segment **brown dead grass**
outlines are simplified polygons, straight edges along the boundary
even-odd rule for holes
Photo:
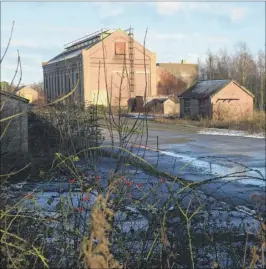
[[[252,114],[240,116],[238,119],[230,119],[230,117],[225,117],[218,119],[212,119],[202,118],[194,120],[187,118],[170,119],[160,118],[154,119],[155,121],[163,123],[179,124],[184,125],[191,125],[199,127],[208,128],[216,128],[225,129],[238,130],[245,131],[249,133],[265,133],[265,111],[254,111]]]
[[[119,263],[114,257],[111,253],[109,248],[111,244],[108,237],[108,232],[110,232],[112,228],[109,222],[111,218],[114,218],[115,213],[112,209],[108,207],[108,201],[111,194],[115,190],[115,186],[119,183],[119,181],[115,181],[110,184],[106,197],[100,194],[97,198],[92,211],[91,222],[91,232],[89,240],[84,239],[82,246],[83,252],[85,255],[85,269],[107,268],[114,269],[122,269],[122,267]]]

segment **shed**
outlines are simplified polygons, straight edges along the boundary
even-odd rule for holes
[[[21,115],[10,120],[5,121],[1,123],[0,128],[1,126],[1,136],[4,135],[0,142],[1,144],[1,154],[8,152],[19,152],[17,151],[28,152],[28,118],[27,114],[28,104],[28,100],[22,97],[20,97],[15,94],[9,93],[4,91],[0,91],[1,103],[1,119],[5,119],[5,118],[22,112],[26,112]]]
[[[164,101],[163,106],[164,106],[163,109],[164,115],[179,116],[180,114],[180,105],[179,98],[175,95],[170,95],[167,100]]]
[[[204,81],[200,81],[195,84],[185,91],[180,95],[180,117],[206,117],[218,119],[230,118],[234,119],[251,113],[253,110],[254,95],[248,90],[233,80],[208,80]]]

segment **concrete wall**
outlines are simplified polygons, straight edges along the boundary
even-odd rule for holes
[[[170,99],[168,99],[163,103],[164,107],[164,114],[167,115],[179,115],[180,113],[180,104],[175,102]]]
[[[213,113],[213,119],[220,119],[224,117],[228,119],[237,119],[237,118],[249,115],[253,112],[253,106],[254,98],[244,90],[240,87],[233,81],[231,83],[211,98]],[[237,100],[223,100],[225,99],[239,99]]]
[[[8,121],[1,123],[1,134],[5,133],[1,140],[1,152],[15,152],[19,151],[26,152],[28,151],[28,118],[27,113]],[[0,91],[1,103],[1,107],[4,102],[3,110],[1,112],[1,120],[9,116],[14,115],[21,112],[27,111],[28,107],[28,102],[24,98],[14,97],[7,98],[8,95],[4,94]],[[9,126],[4,132],[7,125]]]
[[[134,41],[134,60],[135,82],[135,92],[130,92],[128,77],[130,64],[129,57],[129,36],[124,31],[118,30],[99,43],[88,50],[82,53],[83,59],[84,81],[84,96],[86,101],[94,104],[99,90],[99,98],[98,103],[106,105],[107,103],[107,94],[112,101],[112,105],[118,105],[120,98],[122,106],[127,106],[127,102],[129,98],[139,96],[144,96],[145,92],[147,96],[156,95],[156,55],[148,50],[143,51],[143,46],[136,41]],[[126,55],[115,55],[115,42],[126,42]],[[106,69],[104,71],[104,60]]]

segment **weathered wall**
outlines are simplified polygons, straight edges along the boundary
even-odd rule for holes
[[[127,106],[127,102],[130,97],[144,96],[146,89],[146,95],[150,96],[156,92],[156,59],[155,54],[147,50],[143,51],[143,46],[134,40],[134,55],[135,77],[135,91],[130,93],[129,84],[129,69],[130,65],[129,58],[129,36],[124,32],[119,30],[91,48],[87,52],[83,52],[84,81],[85,87],[85,99],[89,102],[94,102],[96,96],[99,90],[100,99],[99,102],[107,105],[107,92],[112,101],[113,105],[118,104],[120,98],[122,106]],[[126,42],[126,55],[115,55],[115,42]],[[125,71],[123,73],[123,67]]]
[[[179,99],[180,107],[180,117],[185,117],[184,108],[184,99],[182,98]]]
[[[167,100],[163,103],[164,107],[164,114],[167,115],[179,115],[180,113],[180,104],[172,101],[172,100],[169,99]]]
[[[211,100],[208,96],[207,98],[201,99],[199,99],[199,116],[202,117],[206,117],[210,118],[212,115],[212,107]]]
[[[232,81],[232,82],[219,92],[211,98],[213,113],[213,118],[220,119],[224,118],[230,119],[230,118],[234,119],[245,116],[250,115],[253,111],[253,97],[245,91]],[[223,100],[225,99],[239,99],[237,100]]]
[[[183,117],[195,117],[200,115],[199,112],[199,100],[197,99],[186,99],[180,98],[180,116]],[[186,104],[186,100],[189,100],[189,112],[186,112],[186,107],[185,109]]]
[[[71,59],[66,59],[55,63],[47,64],[43,64],[44,85],[44,89],[45,99],[48,101],[53,101],[58,98],[63,96],[70,92],[74,88],[79,78],[79,83],[78,87],[69,100],[75,101],[83,104],[83,75],[82,68],[81,55]]]
[[[24,114],[9,121],[1,123],[1,136],[5,130],[5,128],[8,124],[10,122],[9,126],[6,130],[6,132],[1,140],[1,152],[15,152],[19,151],[26,152],[28,151],[28,120],[27,113]],[[21,112],[27,111],[28,107],[26,100],[22,101],[19,97],[15,98],[8,98],[2,93],[0,93],[1,101],[1,106],[4,102],[3,110],[1,112],[1,119],[5,118],[9,116],[14,115]]]
[[[191,117],[198,116],[199,116],[199,100],[197,99],[190,99],[190,115]]]

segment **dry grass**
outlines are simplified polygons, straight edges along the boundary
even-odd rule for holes
[[[114,184],[109,186],[109,191],[105,197],[100,194],[97,198],[92,211],[91,222],[91,230],[90,239],[84,241],[82,246],[85,257],[85,269],[102,268],[122,268],[118,261],[116,261],[110,251],[109,247],[111,244],[108,238],[108,233],[112,228],[107,220],[114,217],[115,213],[111,208],[108,208],[108,201],[109,195],[113,192],[113,188]]]
[[[188,118],[184,119],[170,119],[160,118],[154,120],[156,121],[165,123],[191,125],[199,127],[208,128],[213,128],[228,129],[246,131],[250,133],[265,133],[265,111],[254,111],[253,114],[248,115],[244,115],[236,119],[230,119],[230,117],[225,117],[218,119],[213,119],[201,118],[197,120],[193,120]]]

